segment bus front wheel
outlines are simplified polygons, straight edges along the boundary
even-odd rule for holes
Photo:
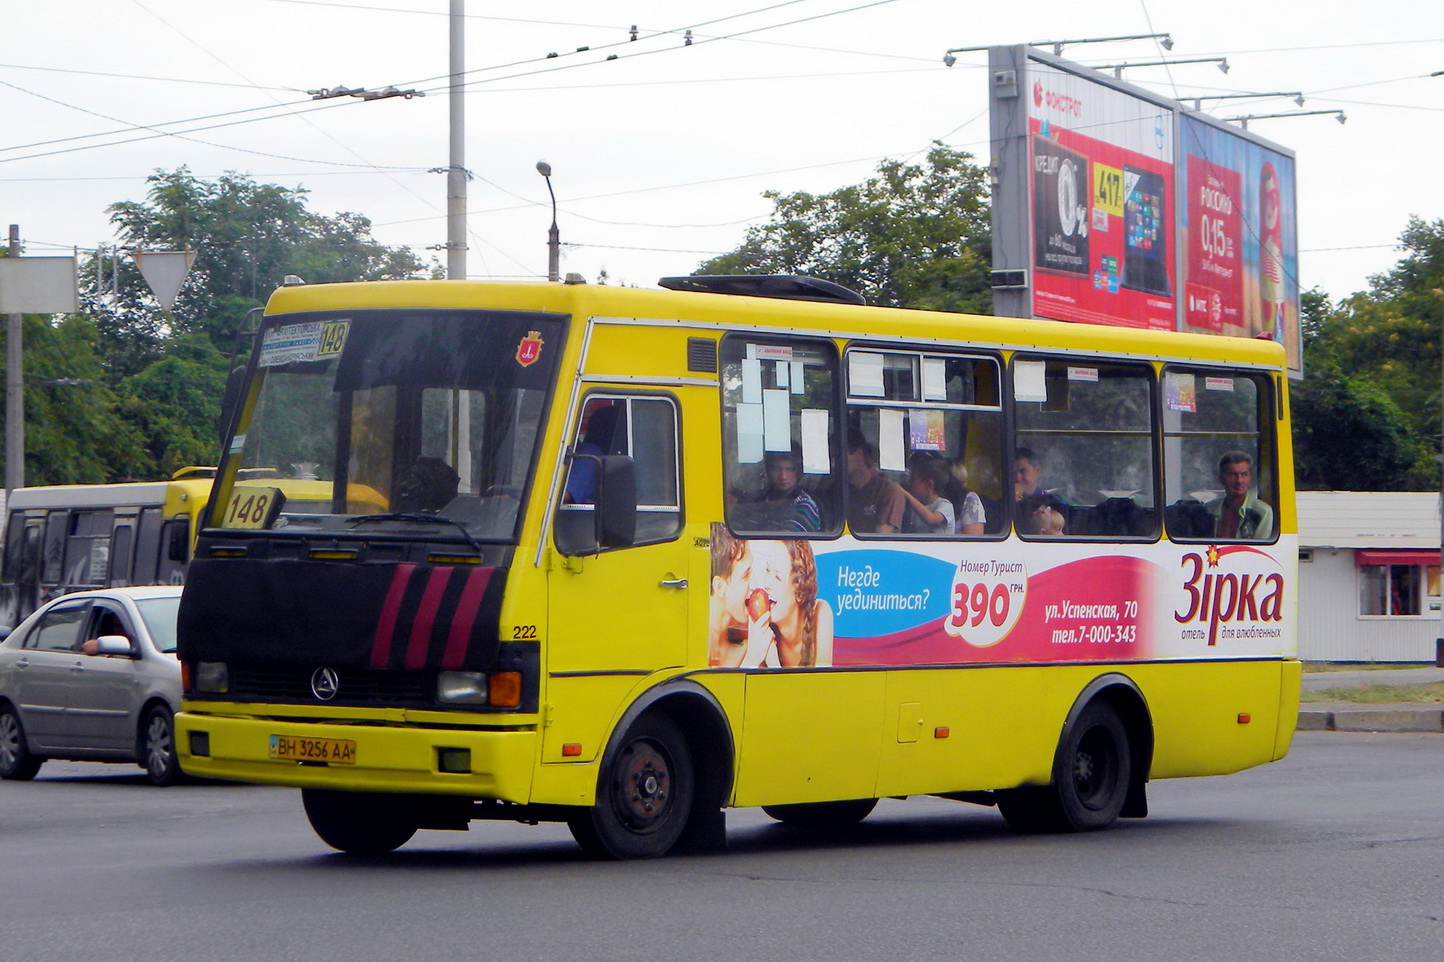
[[[693,802],[695,783],[689,748],[676,725],[668,717],[656,713],[641,716],[626,732],[601,775],[595,805],[574,815],[567,824],[581,848],[593,857],[620,859],[654,858],[668,853],[683,835]]]
[[[998,793],[998,806],[1008,824],[1016,830],[1031,832],[1091,831],[1108,827],[1118,818],[1127,796],[1131,775],[1131,758],[1127,731],[1117,711],[1106,702],[1094,701],[1087,706],[1065,733],[1056,754],[1052,785],[1040,788],[1022,788]]]
[[[389,853],[407,842],[418,831],[416,813],[404,798],[382,794],[358,793],[306,788],[302,790],[303,805],[308,819],[318,836],[329,846],[347,854],[374,855]]]

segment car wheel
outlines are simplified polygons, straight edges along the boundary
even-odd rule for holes
[[[179,781],[182,774],[175,747],[173,714],[166,706],[154,706],[147,714],[142,730],[141,745],[141,765],[146,771],[149,781],[155,786],[169,786]]]
[[[31,753],[27,745],[22,725],[14,708],[6,704],[0,711],[0,778],[19,781],[34,779],[44,759]]]
[[[328,845],[344,853],[358,855],[379,855],[391,852],[407,842],[418,829],[415,807],[409,800],[400,796],[306,788],[302,792],[303,805],[308,819],[318,836]]]
[[[574,838],[590,856],[617,859],[653,858],[666,854],[681,838],[687,826],[694,795],[694,778],[688,746],[674,722],[658,713],[643,716],[629,728],[600,780],[595,806],[578,813],[567,822]]]

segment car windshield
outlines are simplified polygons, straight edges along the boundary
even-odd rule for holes
[[[174,653],[177,647],[176,636],[177,615],[180,601],[180,596],[158,598],[138,599],[135,602],[155,648],[163,653]]]
[[[260,387],[230,446],[239,455],[235,487],[221,492],[213,525],[230,528],[269,528],[302,525],[323,530],[352,530],[359,517],[380,515],[365,530],[410,535],[418,521],[437,518],[436,530],[477,541],[514,542],[565,330],[561,316],[527,312],[388,310],[282,316],[270,319],[261,330],[254,371]]]

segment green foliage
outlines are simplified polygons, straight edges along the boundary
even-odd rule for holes
[[[143,439],[152,477],[169,477],[176,469],[189,465],[212,465],[219,462],[218,424],[228,368],[227,361],[204,334],[187,334],[168,340],[164,357],[121,383],[118,413]]]
[[[1334,306],[1317,290],[1305,294],[1302,328],[1306,378],[1293,394],[1297,473],[1300,487],[1330,487],[1351,490],[1433,490],[1439,487],[1438,452],[1441,424],[1441,332],[1444,328],[1444,219],[1428,223],[1412,217],[1400,240],[1405,255],[1394,269],[1371,279],[1370,290],[1352,295]]]
[[[1429,489],[1438,481],[1430,478],[1432,452],[1413,430],[1408,418],[1387,392],[1368,380],[1326,369],[1313,372],[1293,393],[1293,426],[1297,485],[1304,489],[1366,491]]]
[[[202,181],[183,169],[152,174],[145,202],[122,201],[108,210],[124,246],[139,249],[195,251],[195,262],[172,311],[162,310],[130,258],[83,265],[83,301],[88,317],[74,316],[53,327],[39,316],[26,318],[27,435],[26,478],[29,484],[77,483],[160,478],[187,464],[215,464],[219,455],[217,425],[230,354],[247,313],[261,305],[286,274],[298,274],[311,283],[413,277],[426,269],[408,249],[383,246],[370,237],[370,220],[353,212],[327,217],[307,210],[305,190],[260,183],[231,172],[214,181]],[[115,292],[102,297],[94,289],[97,273],[116,284]]]
[[[30,485],[98,482],[149,475],[140,433],[118,418],[119,401],[114,391],[104,382],[104,369],[97,352],[100,336],[93,321],[81,315],[67,315],[54,325],[42,316],[26,315],[23,321],[26,432],[25,482]],[[0,411],[4,410],[5,397],[0,396]]]
[[[111,205],[108,211],[125,247],[180,250],[187,247],[196,252],[195,263],[171,313],[162,311],[137,272],[129,263],[122,267],[120,296],[113,306],[98,302],[92,308],[106,319],[102,327],[112,339],[132,341],[131,367],[121,373],[134,374],[151,361],[164,333],[204,333],[226,352],[247,311],[261,305],[287,274],[297,274],[312,283],[413,277],[424,273],[424,265],[406,248],[389,248],[371,239],[369,219],[352,212],[329,217],[311,212],[305,205],[306,190],[258,183],[246,176],[229,172],[213,182],[196,179],[185,167],[151,174],[146,202],[124,201]]]
[[[921,166],[886,159],[868,181],[824,194],[765,192],[775,206],[771,222],[750,228],[740,248],[699,265],[697,274],[804,274],[829,280],[862,293],[873,304],[924,309],[991,313],[990,238],[985,172],[967,153],[935,143]]]

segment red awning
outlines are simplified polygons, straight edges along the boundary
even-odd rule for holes
[[[1355,551],[1355,566],[1413,565],[1422,566],[1439,566],[1442,554],[1437,550],[1403,549],[1361,549]]]

